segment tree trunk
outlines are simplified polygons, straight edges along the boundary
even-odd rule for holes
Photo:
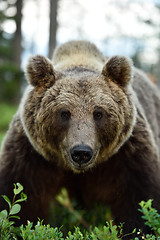
[[[51,60],[52,57],[53,51],[56,45],[56,39],[57,23],[57,14],[58,0],[50,0],[50,20],[49,35],[49,45],[48,56]]]
[[[16,29],[14,39],[13,46],[14,44],[13,55],[13,60],[16,65],[20,68],[21,66],[21,59],[22,47],[21,42],[22,44],[22,32],[21,28],[22,16],[22,8],[23,0],[17,0],[16,3],[15,2],[17,12],[15,20],[16,22]]]

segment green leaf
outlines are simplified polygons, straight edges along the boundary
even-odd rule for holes
[[[8,217],[8,213],[7,210],[2,210],[0,213],[0,219],[6,219]]]
[[[21,208],[22,207],[18,204],[15,204],[14,206],[13,204],[12,210],[11,208],[10,215],[18,214],[16,213],[20,212]]]
[[[13,190],[15,195],[18,195],[22,190],[23,192],[23,186],[19,183],[18,183],[14,184],[14,186],[15,188]]]
[[[15,215],[9,217],[12,218],[20,219],[20,217]]]
[[[6,195],[2,195],[2,196],[6,202],[7,202],[10,208],[11,208],[11,202],[7,196]]]
[[[15,201],[15,203],[21,202],[27,200],[27,195],[25,193],[21,192],[21,198]]]
[[[131,232],[134,233],[136,232],[136,228]]]

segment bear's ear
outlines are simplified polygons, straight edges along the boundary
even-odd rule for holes
[[[132,61],[129,59],[125,57],[121,56],[113,56],[115,57],[111,57],[104,66],[102,72],[102,73],[105,77],[109,78],[114,82],[118,84],[119,86],[124,87],[129,83],[132,78]]]
[[[37,56],[30,57],[28,63],[26,70],[26,76],[29,83],[35,87],[43,87],[47,88],[53,85],[55,81],[55,73],[52,64],[49,59],[46,58],[46,57],[39,55],[35,55]]]

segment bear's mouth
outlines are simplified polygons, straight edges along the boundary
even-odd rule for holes
[[[86,171],[90,168],[92,167],[94,161],[92,160],[91,160],[87,163],[82,163],[76,164],[75,162],[71,161],[70,162],[71,166],[73,170],[74,171],[78,172],[82,172]]]

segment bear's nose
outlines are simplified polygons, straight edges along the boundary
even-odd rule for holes
[[[72,160],[80,165],[81,165],[88,162],[92,158],[93,154],[93,152],[91,148],[87,145],[77,145],[71,149],[70,152],[72,159]]]

